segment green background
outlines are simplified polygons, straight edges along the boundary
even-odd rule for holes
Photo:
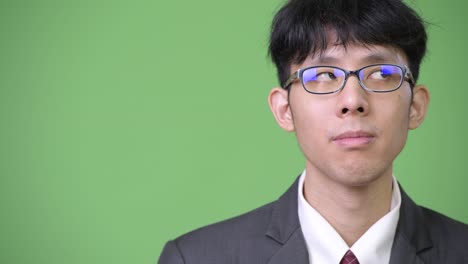
[[[1,1],[0,8],[0,158],[0,263],[70,264],[75,263],[156,263],[163,245],[166,241],[195,228],[239,214],[275,199],[284,192],[303,168],[303,159],[293,135],[283,132],[275,123],[266,102],[269,89],[277,84],[274,68],[266,54],[269,25],[274,13],[283,1],[219,1],[211,0],[189,1],[99,1]],[[430,23],[429,53],[422,67],[420,81],[430,88],[432,99],[427,120],[421,128],[411,132],[407,146],[396,162],[395,173],[414,201],[468,223],[467,169],[467,79],[468,40],[466,27],[468,3],[460,0],[410,2]]]

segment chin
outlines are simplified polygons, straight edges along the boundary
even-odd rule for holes
[[[390,170],[387,168],[383,168],[379,166],[372,167],[366,166],[356,166],[358,164],[353,164],[354,166],[347,166],[339,170],[335,175],[335,180],[338,181],[344,185],[351,186],[366,186],[371,184],[374,182],[387,176]]]

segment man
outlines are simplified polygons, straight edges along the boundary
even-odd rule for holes
[[[393,162],[405,145],[408,130],[417,128],[424,120],[429,101],[429,94],[425,86],[416,83],[419,75],[419,66],[426,50],[426,33],[422,21],[415,12],[399,0],[291,0],[283,6],[274,18],[270,40],[269,52],[277,68],[281,88],[275,88],[270,92],[268,100],[273,114],[280,127],[295,134],[306,161],[305,170],[285,194],[276,201],[241,216],[194,231],[167,243],[160,257],[159,264],[194,263],[206,264],[235,263],[250,264],[333,263],[468,263],[468,226],[425,208],[417,206],[406,194],[393,176]]]

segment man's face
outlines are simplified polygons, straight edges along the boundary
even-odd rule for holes
[[[419,86],[415,87],[415,98],[413,98],[409,83],[405,81],[398,90],[386,93],[378,93],[366,91],[362,89],[356,77],[350,76],[342,90],[336,93],[323,95],[311,94],[305,91],[300,82],[294,82],[290,88],[289,101],[281,107],[276,107],[276,112],[284,112],[277,114],[274,109],[276,104],[281,104],[286,91],[276,90],[280,98],[275,98],[275,89],[270,95],[270,105],[279,124],[286,130],[295,131],[299,145],[306,159],[307,174],[351,186],[366,185],[384,175],[391,176],[392,172],[392,163],[403,148],[407,137],[408,129],[416,128],[423,120],[428,99],[427,90]],[[371,64],[384,63],[404,65],[408,64],[403,53],[396,49],[383,46],[372,46],[350,45],[345,49],[342,45],[330,47],[322,54],[307,58],[301,65],[291,65],[291,73],[301,68],[323,65],[334,66],[349,70],[355,70]],[[418,104],[421,98],[424,105]]]

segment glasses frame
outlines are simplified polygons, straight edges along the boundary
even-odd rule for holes
[[[385,93],[394,91],[400,88],[405,80],[409,83],[411,88],[415,85],[415,81],[413,76],[408,66],[395,64],[382,63],[380,64],[373,64],[365,66],[359,69],[353,71],[349,71],[335,66],[329,66],[325,65],[315,66],[299,69],[292,74],[290,76],[283,87],[284,89],[288,89],[292,84],[299,79],[305,91],[314,94],[320,94],[318,95],[337,93],[343,89],[350,75],[354,75],[358,80],[361,87],[362,88],[367,91],[379,93]],[[389,90],[374,90],[369,88],[364,85],[359,75],[361,71],[367,68],[377,66],[383,66],[381,65],[395,66],[401,69],[404,76],[397,87],[393,89]],[[342,85],[337,89],[333,91],[329,92],[322,93],[318,92],[314,92],[307,89],[305,85],[304,86],[303,75],[304,71],[315,68],[319,68],[324,67],[336,69],[343,71],[345,73],[345,77]]]

